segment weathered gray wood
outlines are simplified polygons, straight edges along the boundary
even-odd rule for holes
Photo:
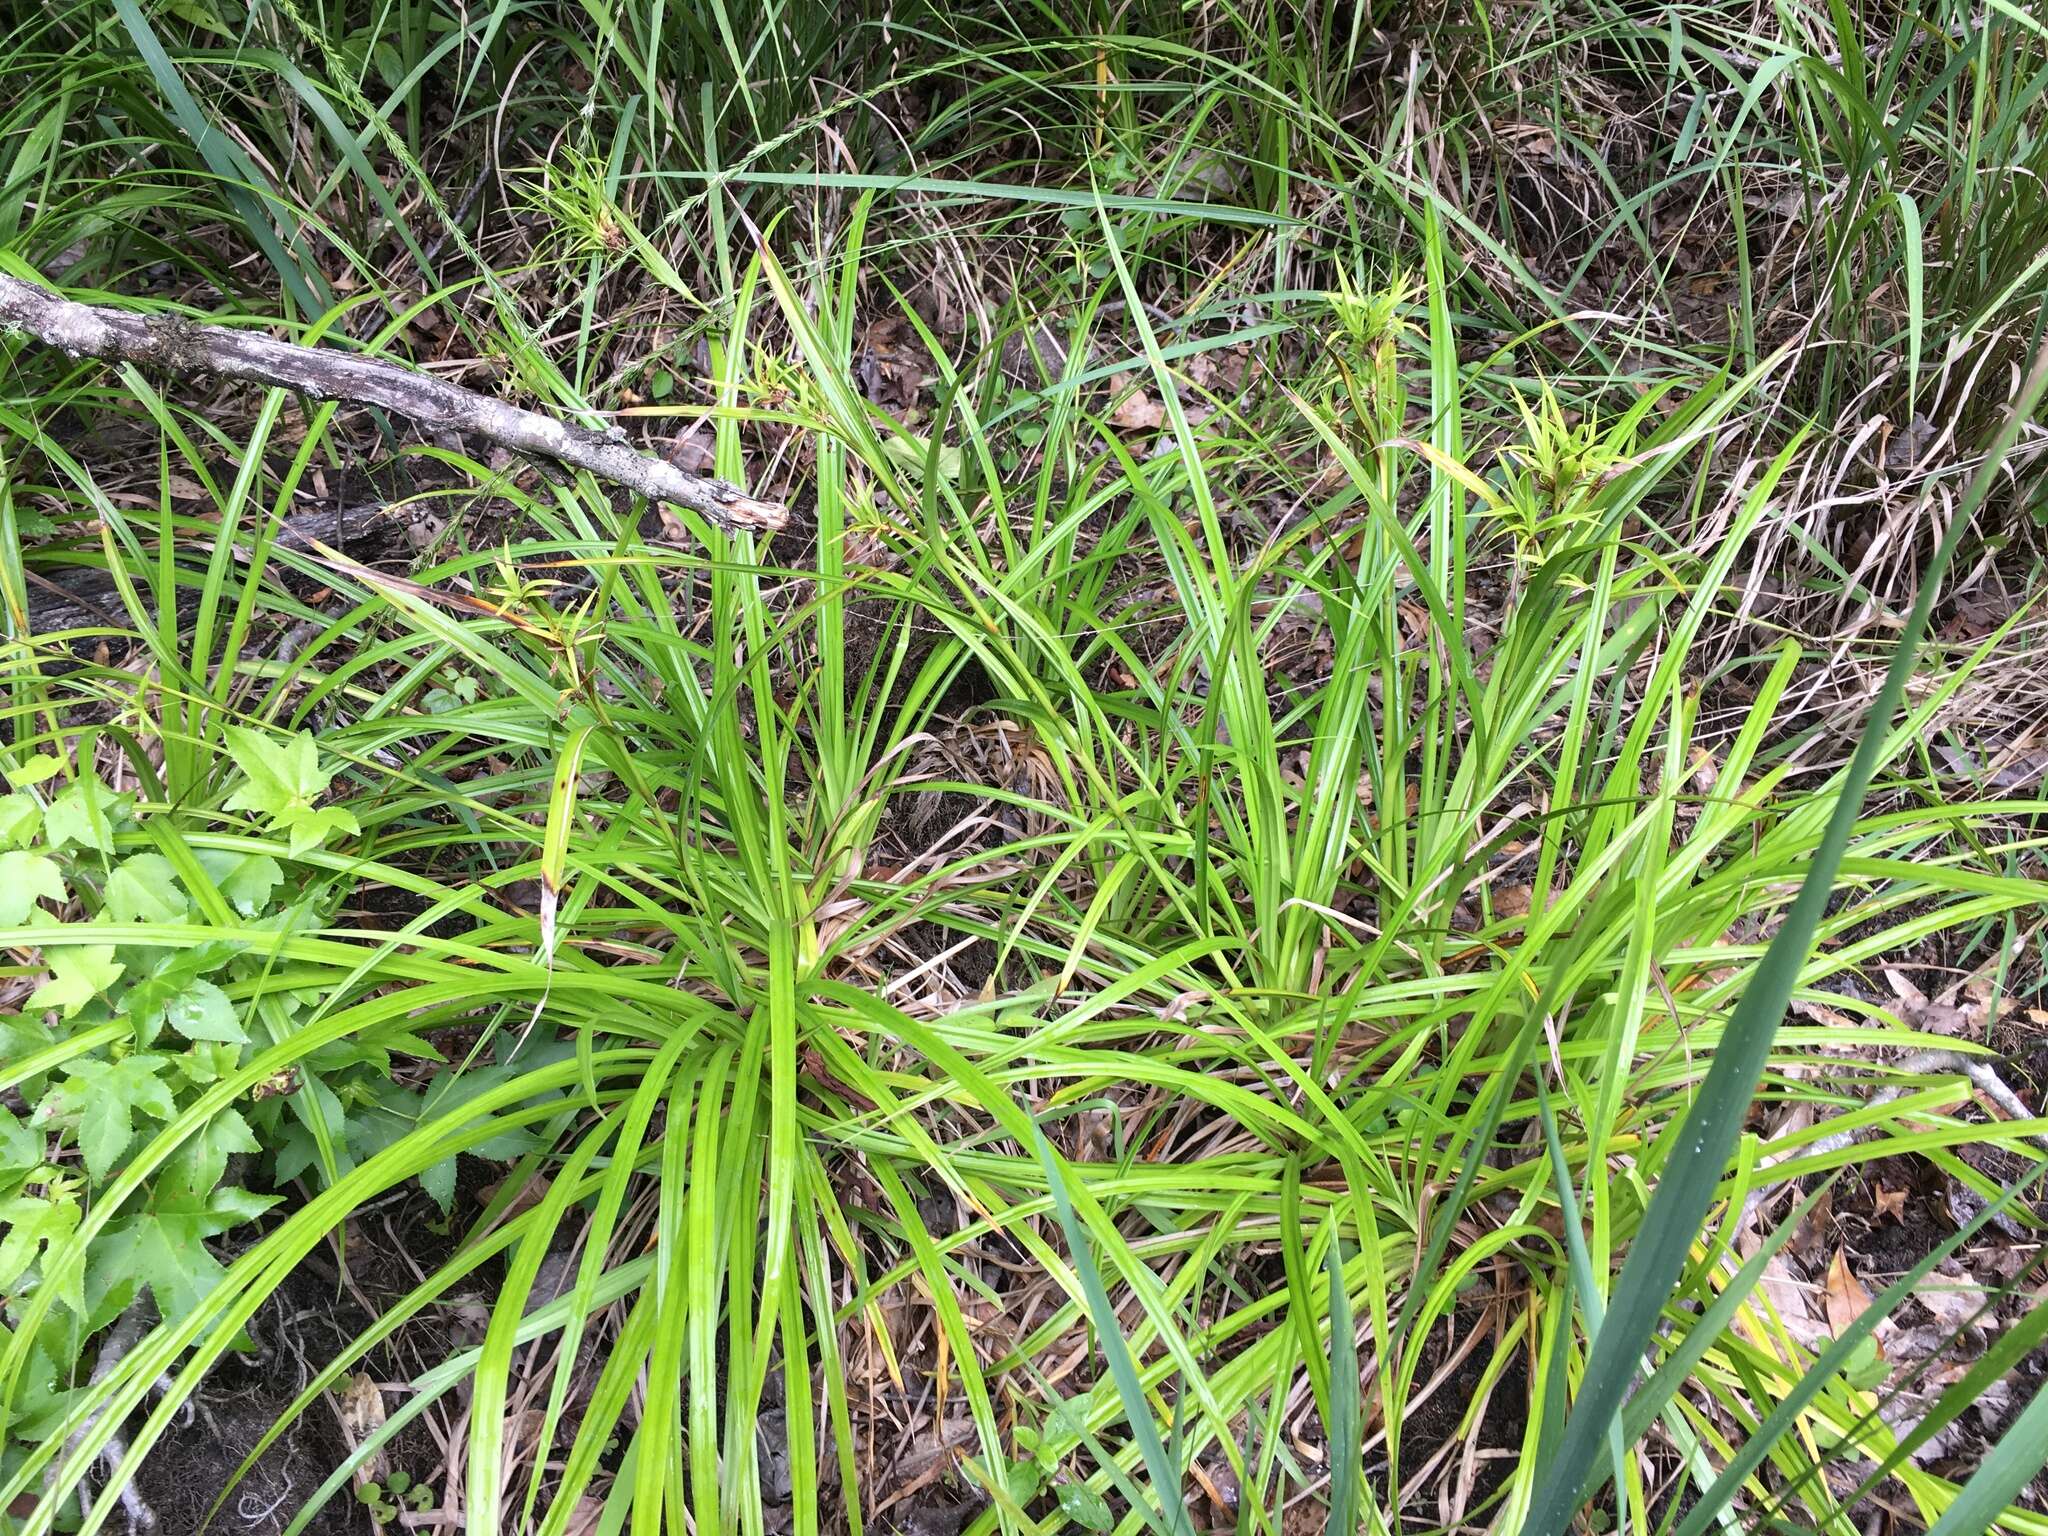
[[[71,356],[123,361],[176,374],[209,373],[292,389],[308,396],[376,406],[432,429],[479,437],[518,453],[560,461],[658,501],[687,507],[728,528],[780,529],[788,517],[783,505],[749,496],[725,481],[688,474],[665,460],[635,452],[617,429],[602,434],[497,400],[386,360],[278,341],[257,332],[70,301],[34,284],[0,273],[0,331],[17,331]]]

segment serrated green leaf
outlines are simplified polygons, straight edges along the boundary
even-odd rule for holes
[[[34,1114],[33,1123],[46,1124],[57,1119],[74,1126],[87,1170],[95,1182],[103,1182],[133,1140],[136,1111],[167,1121],[176,1112],[172,1094],[159,1075],[166,1061],[162,1056],[139,1053],[111,1062],[87,1058],[66,1063],[64,1081],[46,1095]]]
[[[173,1065],[188,1082],[198,1086],[208,1085],[233,1072],[240,1065],[241,1053],[235,1045],[205,1042],[196,1044],[173,1058]]]
[[[296,857],[321,846],[336,832],[357,833],[360,828],[351,814],[337,807],[317,808],[314,802],[327,791],[332,774],[319,768],[316,744],[310,734],[303,731],[282,739],[243,727],[228,727],[227,732],[232,756],[246,777],[225,803],[229,810],[254,810],[266,816],[275,828],[289,832],[291,853]]]
[[[44,1139],[24,1124],[4,1107],[0,1107],[0,1190],[16,1189],[27,1175],[43,1165]]]
[[[163,951],[138,949],[127,952],[137,965],[149,959],[148,970],[139,972],[133,964],[130,969],[131,983],[121,999],[121,1010],[137,1022],[138,1030],[146,1036],[162,1023],[163,1015],[171,1002],[199,979],[217,971],[247,946],[227,941],[216,941],[186,949]]]
[[[27,845],[35,836],[42,823],[42,810],[34,798],[24,793],[16,792],[0,796],[0,847],[15,848]]]
[[[245,777],[225,804],[228,810],[253,810],[275,818],[295,805],[308,805],[327,789],[329,776],[319,772],[316,746],[310,733],[299,732],[284,740],[246,727],[230,726],[226,730],[231,756]]]
[[[352,1150],[365,1126],[361,1115],[351,1115],[315,1070],[305,1072],[300,1092],[289,1101],[289,1109],[297,1117],[280,1132],[273,1126],[267,1133],[275,1181],[282,1184],[322,1165],[321,1145],[308,1122],[317,1114],[324,1122],[321,1126],[339,1171],[345,1173],[357,1164]],[[260,1108],[274,1116],[285,1113],[288,1101],[281,1099],[266,1100]]]
[[[278,817],[278,825],[289,831],[289,852],[296,857],[323,846],[335,832],[351,836],[359,834],[361,828],[352,813],[339,807],[324,807],[311,809],[293,809]]]
[[[69,1371],[61,1369],[47,1339],[69,1337],[74,1322],[52,1313],[35,1339],[22,1354],[23,1369],[13,1382],[8,1402],[9,1416],[7,1427],[10,1438],[29,1443],[41,1441],[54,1432],[79,1392],[62,1384]],[[18,1346],[17,1331],[0,1322],[0,1354],[12,1353]]]
[[[62,770],[65,764],[63,759],[47,753],[38,753],[28,758],[8,775],[10,783],[17,788],[27,788],[46,781]]]
[[[458,1169],[456,1160],[452,1158],[423,1170],[418,1177],[422,1188],[445,1215],[452,1209]]]
[[[138,853],[120,862],[109,875],[105,889],[106,911],[121,923],[168,923],[184,918],[189,906],[169,860],[155,853]]]
[[[109,811],[110,794],[95,776],[87,774],[76,779],[51,802],[45,817],[45,838],[51,848],[58,849],[75,844],[106,853],[113,852],[112,832]]]
[[[198,860],[208,877],[243,917],[252,917],[265,909],[282,878],[281,866],[267,854],[202,849],[196,851]]]
[[[164,1021],[186,1040],[245,1045],[249,1038],[241,1025],[231,1002],[219,987],[207,980],[194,982],[171,999],[164,1010]]]
[[[52,976],[29,997],[30,1008],[56,1008],[67,1018],[73,1017],[88,1003],[107,992],[123,973],[124,966],[114,959],[114,946],[108,945],[50,946],[45,955]]]
[[[0,1203],[0,1291],[8,1291],[40,1256],[44,1246],[54,1248],[65,1241],[78,1224],[80,1211],[76,1203],[70,1199],[17,1196]]]
[[[190,1315],[225,1272],[204,1241],[256,1218],[276,1201],[235,1188],[202,1190],[167,1175],[157,1182],[146,1208],[109,1226],[92,1246],[89,1261],[100,1283],[114,1289],[128,1283],[147,1285],[166,1323],[174,1325]]]
[[[1094,1532],[1105,1532],[1112,1529],[1114,1522],[1110,1508],[1102,1496],[1083,1484],[1069,1482],[1058,1485],[1055,1491],[1058,1504],[1063,1515],[1082,1529]]]
[[[0,926],[17,926],[25,922],[37,899],[45,899],[61,904],[66,900],[66,889],[59,866],[48,857],[21,851],[0,852]]]
[[[261,1147],[247,1122],[236,1109],[227,1108],[218,1112],[198,1131],[181,1144],[166,1164],[165,1178],[177,1180],[196,1190],[210,1190],[224,1180],[230,1155],[240,1153],[257,1153]]]
[[[399,1027],[375,1030],[373,1036],[364,1039],[363,1043],[385,1053],[387,1061],[391,1053],[403,1053],[437,1063],[446,1063],[447,1056],[425,1037]]]
[[[0,1061],[18,1061],[38,1054],[55,1043],[55,1034],[44,1022],[40,1013],[30,1014],[23,1012],[11,1017],[0,1015]],[[36,1092],[33,1084],[23,1085],[23,1091],[31,1096]]]

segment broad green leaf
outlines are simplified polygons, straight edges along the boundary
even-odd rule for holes
[[[234,942],[217,941],[187,949],[161,951],[131,950],[131,983],[121,997],[121,1011],[134,1020],[145,1049],[164,1022],[167,1010],[201,978],[217,971],[245,947]],[[133,965],[153,955],[148,971],[136,974]],[[232,1043],[242,1043],[245,1037],[236,1034]]]
[[[277,817],[278,825],[289,832],[289,852],[296,857],[322,846],[337,832],[352,836],[360,833],[360,827],[355,817],[346,809],[331,806],[316,808],[294,808]]]
[[[169,1000],[162,1012],[163,1021],[186,1040],[244,1045],[250,1039],[240,1024],[235,1009],[224,991],[212,982],[198,979]]]
[[[310,1070],[304,1074],[303,1087],[292,1103],[298,1117],[290,1119],[281,1131],[274,1128],[265,1131],[271,1149],[274,1181],[281,1184],[322,1166],[322,1142],[307,1122],[313,1115],[321,1117],[321,1129],[340,1171],[346,1173],[356,1165],[357,1157],[352,1149],[367,1140],[364,1115],[349,1113],[320,1076]],[[274,1117],[284,1112],[284,1100],[272,1099],[260,1106],[259,1125],[265,1115]],[[390,1136],[382,1145],[398,1139]]]
[[[56,1008],[67,1018],[73,1017],[87,1004],[107,992],[123,973],[124,967],[114,959],[115,950],[113,945],[50,946],[45,957],[52,975],[28,998],[30,1008]]]
[[[1843,1378],[1850,1386],[1862,1391],[1874,1391],[1889,1379],[1890,1366],[1880,1353],[1876,1337],[1868,1337],[1859,1341],[1843,1372]]]
[[[452,1210],[458,1170],[457,1161],[451,1158],[423,1170],[418,1177],[421,1187],[445,1215]]]
[[[18,789],[24,789],[47,781],[63,769],[65,764],[63,759],[48,753],[39,753],[30,757],[8,774],[9,782]]]
[[[178,885],[171,861],[156,853],[139,853],[122,860],[108,876],[105,892],[107,913],[121,923],[169,923],[184,918],[189,905]]]
[[[210,849],[197,850],[198,861],[214,884],[243,917],[252,917],[265,909],[282,878],[281,866],[266,853],[239,853]]]
[[[231,43],[235,34],[223,21],[216,7],[208,0],[167,0],[164,11],[195,27],[215,34]]]
[[[421,1095],[389,1082],[377,1092],[372,1102],[346,1112],[346,1149],[355,1160],[367,1161],[426,1123],[452,1127],[467,1118],[461,1111],[464,1105],[520,1075],[515,1068],[491,1063],[462,1073],[442,1073]],[[533,1149],[537,1141],[528,1131],[508,1129],[468,1148],[473,1155],[495,1161],[511,1161]],[[425,1168],[418,1176],[422,1187],[445,1212],[452,1207],[458,1166],[453,1157]],[[291,1177],[313,1163],[311,1137],[297,1126],[285,1138],[276,1158],[279,1178]],[[341,1116],[338,1102],[329,1115],[329,1131],[333,1133]],[[528,1050],[528,1065],[546,1055]]]
[[[66,899],[66,890],[60,869],[54,861],[41,855],[18,851],[0,853],[0,926],[19,927],[26,919],[38,899],[62,904]]]
[[[173,1064],[189,1083],[200,1086],[209,1085],[234,1072],[240,1064],[241,1053],[235,1045],[199,1041],[173,1059]]]
[[[45,835],[50,848],[57,849],[74,844],[106,853],[113,852],[112,831],[109,815],[110,794],[95,776],[85,774],[76,779],[50,803],[45,819]]]
[[[62,1368],[47,1340],[52,1338],[70,1341],[74,1321],[52,1314],[26,1349],[23,1373],[15,1382],[7,1404],[9,1412],[8,1429],[10,1437],[31,1443],[45,1439],[61,1422],[80,1390],[62,1385],[69,1375],[69,1351]],[[17,1330],[0,1321],[0,1354],[14,1350],[17,1340]]]
[[[168,1161],[161,1177],[166,1180],[182,1181],[185,1186],[198,1190],[210,1189],[224,1180],[230,1155],[258,1153],[261,1147],[245,1119],[236,1109],[228,1108],[216,1112],[201,1128],[182,1143]]]
[[[1006,1466],[1002,1474],[1003,1487],[1011,1501],[1020,1505],[1027,1503],[1035,1497],[1042,1482],[1043,1474],[1035,1461],[1028,1458],[1012,1462]]]
[[[903,469],[921,474],[930,458],[931,452],[929,440],[905,432],[900,436],[888,436],[882,442],[883,451]],[[949,480],[958,480],[963,461],[960,448],[956,445],[942,445],[936,457],[937,472]]]
[[[9,1290],[37,1259],[43,1246],[55,1247],[65,1241],[77,1225],[81,1211],[75,1201],[65,1198],[17,1196],[0,1202],[0,1293]]]
[[[1065,1517],[1083,1529],[1092,1532],[1105,1532],[1112,1529],[1114,1522],[1111,1510],[1105,1498],[1081,1482],[1061,1482],[1055,1489],[1058,1506]]]
[[[56,1034],[46,1023],[40,1012],[33,1014],[22,1012],[12,1016],[0,1015],[0,1063],[9,1063],[33,1057],[55,1044]]]
[[[4,1107],[0,1107],[0,1191],[12,1192],[30,1174],[43,1166],[44,1139]]]
[[[338,807],[316,808],[315,801],[326,792],[332,775],[319,768],[316,743],[311,735],[303,731],[283,740],[245,727],[227,727],[231,753],[246,778],[225,803],[229,810],[254,810],[268,817],[276,827],[289,833],[291,853],[296,857],[323,845],[336,831],[353,835],[361,829],[352,814]]]
[[[87,1058],[66,1064],[64,1081],[48,1093],[35,1112],[34,1123],[45,1124],[58,1119],[74,1126],[88,1172],[96,1182],[103,1182],[132,1142],[136,1111],[167,1121],[176,1112],[172,1094],[159,1075],[166,1062],[162,1056],[140,1053],[109,1062]]]
[[[122,1287],[147,1285],[166,1323],[177,1324],[194,1310],[225,1273],[222,1266],[205,1245],[205,1240],[256,1218],[276,1202],[274,1197],[258,1196],[238,1188],[200,1189],[169,1175],[168,1169],[153,1189],[146,1208],[109,1226],[93,1244],[88,1261],[97,1285],[112,1293]]]
[[[13,848],[25,846],[34,838],[42,823],[42,810],[34,798],[24,793],[16,792],[0,796],[0,847]]]
[[[310,733],[300,732],[282,740],[270,734],[239,726],[228,726],[226,734],[232,758],[245,777],[225,804],[228,810],[251,810],[277,818],[295,805],[308,806],[327,789],[329,777],[319,771],[316,745]]]

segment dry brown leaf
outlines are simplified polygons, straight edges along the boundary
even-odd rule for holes
[[[854,360],[854,371],[868,399],[903,414],[919,406],[932,361],[909,322],[903,316],[882,316],[868,325]]]
[[[1532,908],[1533,888],[1526,884],[1502,885],[1493,891],[1491,903],[1495,919],[1513,919],[1527,916]]]
[[[1156,430],[1165,420],[1164,408],[1160,401],[1140,391],[1129,397],[1118,406],[1111,418],[1111,426],[1123,431]]]
[[[1871,1298],[1849,1267],[1845,1250],[1839,1246],[1827,1274],[1824,1297],[1825,1312],[1830,1331],[1838,1336],[1871,1305]]]
[[[1165,411],[1162,402],[1141,388],[1135,388],[1123,396],[1110,416],[1110,426],[1123,431],[1156,430],[1165,422]],[[1121,375],[1111,381],[1112,392],[1125,389],[1128,376]]]
[[[1825,1250],[1825,1242],[1833,1229],[1832,1190],[1824,1190],[1790,1241],[1790,1251],[1808,1265],[1813,1264]],[[1777,1128],[1776,1136],[1796,1135],[1802,1128],[1800,1111],[1796,1110],[1786,1124]],[[1810,1107],[1802,1104],[1805,1124],[1811,1124]]]
[[[1904,1207],[1908,1198],[1908,1191],[1904,1188],[1892,1190],[1880,1183],[1874,1187],[1873,1198],[1874,1219],[1881,1220],[1888,1216],[1895,1220],[1904,1221]]]
[[[1959,1333],[1969,1328],[1981,1318],[1987,1305],[1987,1293],[1964,1276],[1937,1275],[1914,1289],[1914,1297],[1929,1311],[1934,1323],[1945,1335]]]
[[[1232,349],[1202,351],[1191,356],[1185,365],[1188,378],[1197,388],[1227,394],[1240,390],[1245,382],[1250,359],[1246,348],[1240,346]]]
[[[540,1204],[551,1183],[544,1175],[535,1174],[524,1181],[499,1217],[499,1221],[505,1221]],[[506,1181],[501,1179],[481,1187],[477,1193],[478,1202],[487,1205],[499,1196]]]
[[[1808,1288],[1795,1279],[1783,1253],[1771,1255],[1759,1280],[1757,1293],[1793,1340],[1810,1348],[1828,1337],[1825,1327],[1811,1316]],[[1739,1317],[1738,1327],[1756,1342],[1775,1351],[1777,1344],[1764,1320],[1764,1306],[1758,1305],[1753,1315],[1746,1307]],[[1762,1243],[1761,1235],[1748,1231],[1738,1240],[1737,1249],[1746,1258],[1753,1256]]]

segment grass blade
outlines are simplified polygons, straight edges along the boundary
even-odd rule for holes
[[[1731,1017],[1699,1095],[1675,1140],[1675,1163],[1666,1169],[1617,1283],[1599,1339],[1588,1357],[1584,1388],[1567,1423],[1563,1442],[1522,1528],[1523,1536],[1562,1536],[1578,1506],[1579,1496],[1688,1255],[1735,1146],[1773,1039],[1809,953],[1891,720],[1901,700],[1948,561],[2048,383],[2048,348],[2037,359],[1929,565],[1852,761],[1846,769],[1835,809],[1795,901]]]

